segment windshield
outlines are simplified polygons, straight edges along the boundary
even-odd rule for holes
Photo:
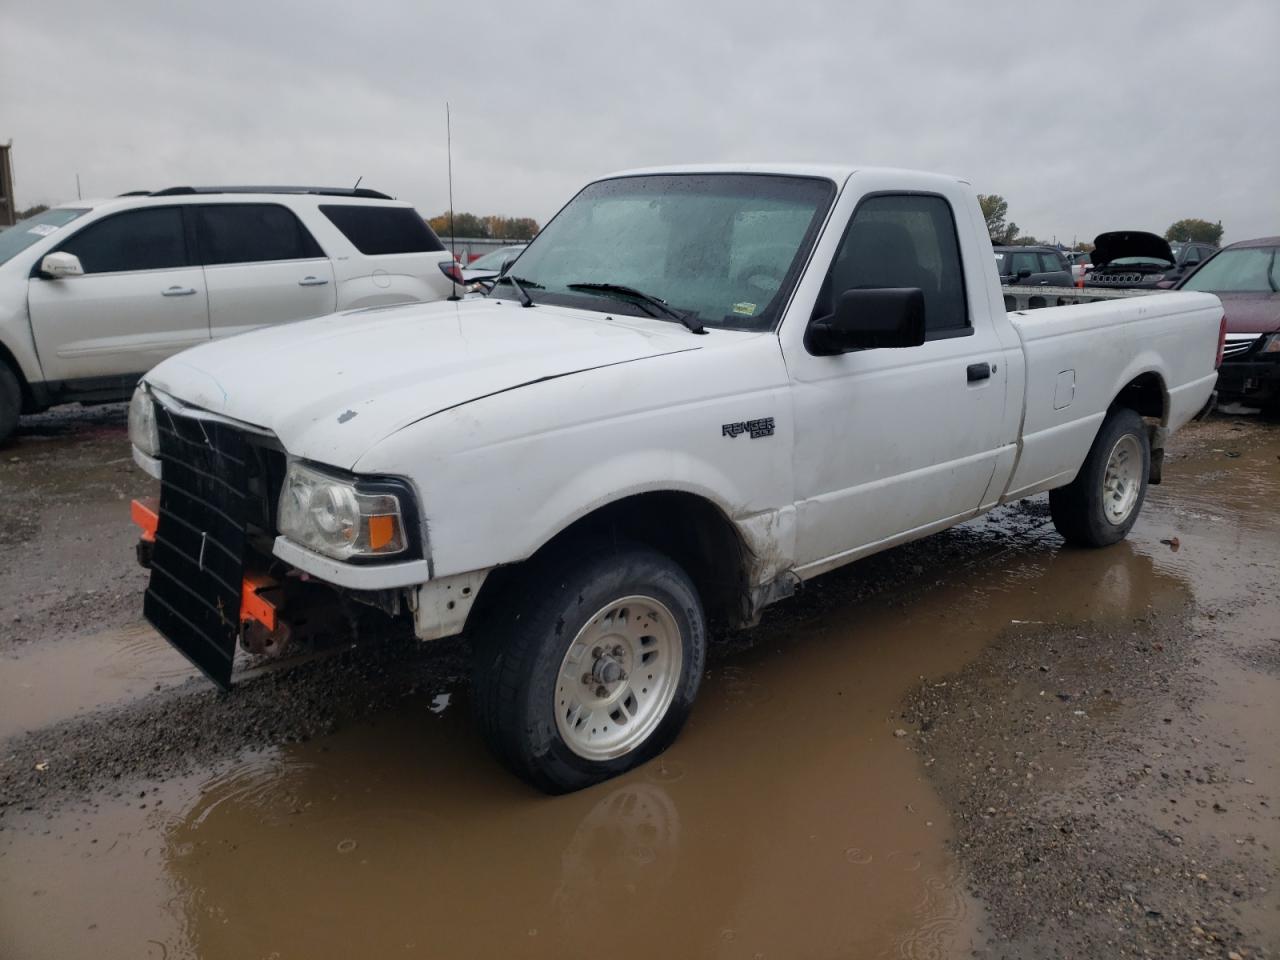
[[[31,245],[54,233],[67,224],[88,211],[84,209],[56,208],[48,210],[19,222],[13,226],[0,231],[0,264],[6,262]]]
[[[523,250],[523,246],[509,246],[491,252],[480,257],[466,265],[466,269],[473,270],[488,270],[499,271],[506,260],[516,257]]]
[[[690,174],[627,177],[593,183],[577,195],[522,253],[514,272],[536,301],[639,316],[660,314],[637,297],[569,289],[572,284],[603,284],[623,286],[661,300],[674,309],[709,327],[761,330],[773,327],[836,190],[830,181],[810,178],[745,174]],[[509,284],[497,287],[491,296],[515,300],[519,295]]]
[[[1211,292],[1256,292],[1273,293],[1280,290],[1280,262],[1276,247],[1236,248],[1221,252],[1208,261],[1185,282],[1181,289],[1187,290]]]

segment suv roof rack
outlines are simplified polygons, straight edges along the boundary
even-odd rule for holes
[[[306,186],[233,185],[235,186],[176,186],[150,192],[150,196],[167,196],[205,194],[304,194],[353,197],[390,200],[394,198],[382,192],[367,188],[353,188]]]

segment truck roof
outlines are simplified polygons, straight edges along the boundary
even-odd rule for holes
[[[967,179],[948,175],[906,169],[839,164],[773,162],[721,162],[659,166],[622,170],[597,179],[606,179],[628,176],[699,173],[735,173],[819,177],[830,179],[841,185],[855,172],[885,174],[902,181],[917,183],[959,182],[969,184]]]

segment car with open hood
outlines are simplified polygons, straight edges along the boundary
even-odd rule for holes
[[[1200,242],[1171,242],[1155,234],[1142,231],[1114,231],[1101,234],[1095,238],[1092,256],[1092,269],[1085,277],[1085,286],[1131,289],[1173,289],[1179,280],[1211,255],[1216,248],[1209,244]]]

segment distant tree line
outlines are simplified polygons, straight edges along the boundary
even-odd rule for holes
[[[457,212],[453,214],[451,230],[450,215],[447,211],[429,219],[428,224],[437,235],[444,237],[455,236],[459,237],[510,240],[530,240],[539,231],[539,225],[534,219],[525,217],[506,217],[495,215],[480,216],[467,212]]]
[[[1002,196],[978,194],[978,199],[984,216],[992,245],[1033,245],[1042,243],[1032,236],[1022,234],[1017,224],[1008,219],[1008,203]],[[1201,219],[1190,218],[1176,221],[1165,233],[1165,238],[1172,242],[1206,242],[1216,246],[1220,245],[1223,233],[1221,221],[1214,223]],[[1083,243],[1078,246],[1087,251],[1092,251],[1092,244]]]

